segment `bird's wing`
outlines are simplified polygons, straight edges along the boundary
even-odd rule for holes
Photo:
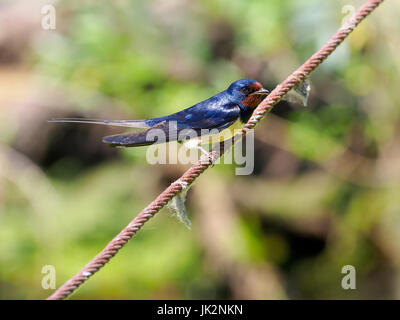
[[[146,122],[145,120],[104,120],[98,119],[76,118],[57,118],[55,119],[50,120],[47,122],[70,123],[75,123],[96,124],[104,125],[117,126],[127,127],[142,128],[148,128],[150,127]]]
[[[163,121],[146,130],[132,132],[123,134],[118,134],[104,137],[102,141],[112,146],[130,147],[135,146],[145,146],[153,144],[164,143],[162,142],[172,141],[177,139],[177,135],[170,135],[169,130],[169,124],[167,121]]]
[[[234,104],[230,104],[220,108],[210,107],[202,108],[194,106],[172,115],[161,118],[153,119],[156,123],[150,128],[141,131],[114,135],[103,138],[103,142],[114,146],[123,146],[127,147],[148,145],[179,140],[184,140],[196,137],[207,133],[203,131],[205,129],[221,131],[234,123],[240,116],[240,109],[238,105]]]

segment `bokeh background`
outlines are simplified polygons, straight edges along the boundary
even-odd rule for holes
[[[244,0],[70,1],[2,1],[0,7],[0,299],[43,299],[53,291],[42,289],[42,266],[49,265],[56,267],[57,287],[79,270],[142,209],[187,169],[186,165],[149,165],[146,161],[146,148],[119,150],[101,144],[101,136],[121,132],[121,128],[71,124],[51,124],[46,121],[54,117],[83,117],[113,119],[137,119],[163,115],[180,110],[225,89],[232,82],[243,77],[255,78],[271,90],[325,42],[362,1],[283,0]],[[400,19],[400,1],[387,1],[372,14],[310,78],[312,89],[308,108],[281,102],[255,130],[255,170],[251,176],[234,176],[235,165],[217,165],[205,173],[188,192],[187,206],[192,222],[191,231],[163,208],[112,261],[74,294],[73,299],[327,299],[400,298]],[[51,2],[56,10],[56,30],[43,30],[41,8]],[[342,290],[342,270],[346,264],[356,267],[356,290]]]

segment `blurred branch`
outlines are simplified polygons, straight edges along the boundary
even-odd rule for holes
[[[190,168],[177,180],[166,189],[151,203],[130,222],[114,239],[109,242],[105,248],[74,276],[66,282],[47,299],[58,300],[66,298],[91,276],[106,264],[137,232],[144,224],[158,212],[175,196],[190,184],[219,158],[230,146],[226,150],[220,148],[224,146],[221,144],[217,149],[213,149],[209,154],[201,157],[199,161]],[[268,96],[255,110],[251,118],[242,129],[240,133],[234,137],[232,144],[241,138],[250,130],[254,128],[273,106],[277,103],[292,89],[299,83],[310,75],[344,40],[356,27],[359,23],[371,13],[384,0],[368,0],[324,45],[301,66],[285,80],[272,91]]]
[[[235,240],[238,232],[240,222],[238,217],[235,213],[234,199],[228,182],[224,181],[219,175],[210,174],[207,180],[201,180],[200,184],[204,183],[203,187],[196,188],[194,195],[199,213],[196,217],[197,232],[199,240],[203,245],[205,256],[211,263],[213,270],[217,275],[217,279],[226,279],[233,293],[234,299],[281,299],[285,298],[282,280],[277,269],[267,263],[259,263],[255,266],[246,258],[241,257],[240,249],[237,248],[238,244]]]
[[[44,207],[40,200],[40,194],[46,194],[48,198],[57,199],[58,195],[56,191],[48,180],[46,176],[38,166],[27,157],[19,152],[5,145],[0,144],[0,177],[8,180],[15,184],[19,188],[36,212],[43,213]]]

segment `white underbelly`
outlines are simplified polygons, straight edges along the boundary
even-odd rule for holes
[[[227,128],[217,133],[213,134],[208,134],[186,140],[184,142],[185,147],[190,148],[194,148],[200,145],[207,144],[213,144],[215,143],[224,141],[229,139],[239,132],[239,130],[243,127],[243,123],[242,123],[239,118],[237,121]]]

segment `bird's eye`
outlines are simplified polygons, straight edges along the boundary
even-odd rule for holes
[[[241,89],[242,93],[246,95],[250,94],[252,91],[252,89],[248,87],[245,87]]]

